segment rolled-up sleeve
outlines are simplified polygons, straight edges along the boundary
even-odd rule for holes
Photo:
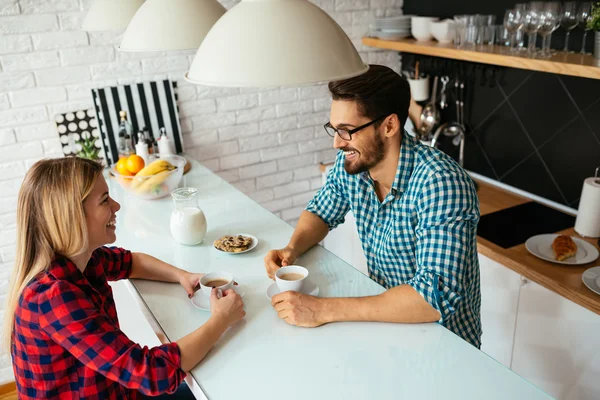
[[[472,251],[476,251],[476,228],[479,217],[479,204],[473,185],[468,176],[447,174],[436,174],[431,177],[425,185],[417,207],[419,221],[416,231],[417,242],[416,249],[417,270],[414,277],[408,282],[428,303],[440,313],[440,323],[448,319],[460,307],[468,284],[466,277],[470,268],[476,268],[476,265],[471,265]]]
[[[103,266],[106,277],[108,281],[115,281],[128,278],[130,275],[132,267],[132,255],[130,251],[119,247],[107,247],[103,246],[96,250],[98,252],[98,256],[101,258],[100,263]]]
[[[335,228],[344,222],[346,214],[349,212],[350,206],[347,196],[344,195],[344,187],[340,182],[344,159],[342,152],[338,152],[335,164],[328,174],[326,182],[322,188],[317,193],[313,199],[307,205],[306,210],[319,217],[328,225],[330,230]]]
[[[181,359],[180,351],[176,343],[167,344],[152,348],[143,347],[133,342],[105,315],[101,313],[78,286],[64,281],[58,281],[39,295],[38,304],[40,315],[40,328],[48,334],[50,338],[88,367],[129,389],[137,390],[146,395],[153,396],[163,393],[174,393],[186,375],[180,367]]]

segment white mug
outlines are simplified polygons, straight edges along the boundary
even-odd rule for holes
[[[408,79],[409,84],[412,98],[416,101],[426,101],[429,97],[429,76],[419,79]]]
[[[232,273],[221,271],[209,273],[203,276],[200,281],[201,291],[205,294],[209,296],[213,288],[212,286],[207,286],[207,284],[213,281],[218,280],[226,281],[228,283],[215,287],[221,292],[233,288],[234,284],[234,279]]]
[[[305,281],[309,274],[308,270],[306,268],[299,266],[293,265],[291,266],[285,266],[276,271],[275,278],[277,286],[281,292],[289,291],[293,291],[300,292],[302,289]],[[295,274],[304,276],[300,279],[296,280],[289,280],[281,279],[282,275],[283,276],[287,274]]]

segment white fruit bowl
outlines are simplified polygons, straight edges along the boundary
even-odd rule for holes
[[[119,174],[114,165],[111,169],[111,173],[119,184],[127,193],[139,198],[149,200],[158,199],[169,195],[179,184],[183,175],[185,165],[187,161],[184,157],[173,155],[160,157],[173,165],[177,168],[175,170],[163,172],[159,178],[158,175],[144,176],[127,176]],[[158,157],[151,157],[149,163],[160,158]],[[150,182],[153,177],[154,181]]]

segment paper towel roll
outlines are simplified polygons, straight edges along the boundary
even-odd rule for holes
[[[574,230],[582,236],[595,238],[600,236],[600,178],[587,178],[584,183]]]

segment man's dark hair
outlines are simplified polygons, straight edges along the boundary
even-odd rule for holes
[[[330,82],[328,86],[334,100],[356,101],[360,114],[366,117],[372,119],[393,114],[397,114],[400,121],[401,130],[408,117],[408,111],[410,104],[410,88],[406,79],[387,67],[380,65],[370,65],[369,71],[359,76],[343,80]]]

